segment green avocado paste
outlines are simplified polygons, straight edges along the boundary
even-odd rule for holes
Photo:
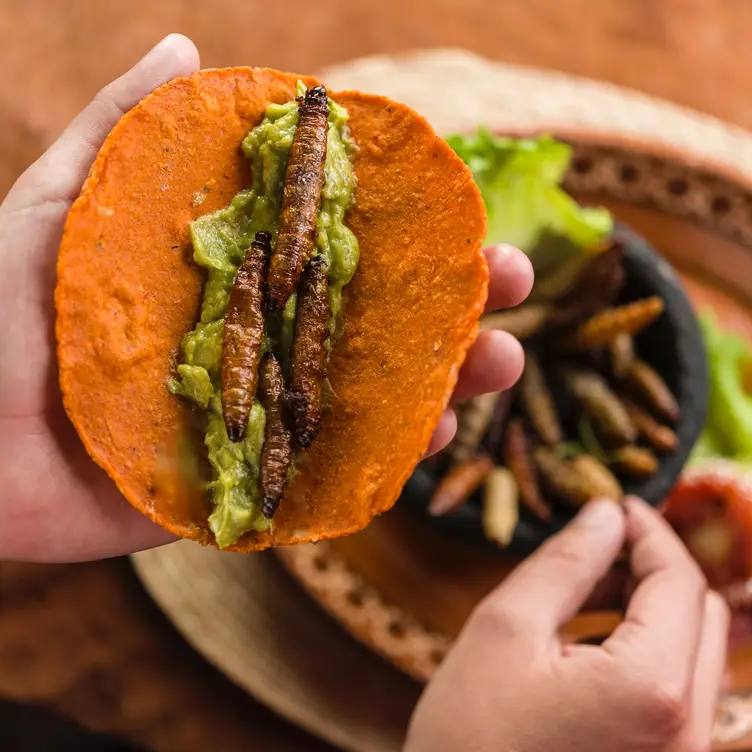
[[[196,263],[207,270],[199,323],[182,338],[177,377],[168,383],[170,393],[192,400],[205,426],[205,442],[211,474],[207,490],[214,507],[208,522],[220,548],[232,547],[245,532],[268,530],[272,522],[261,514],[259,477],[261,452],[264,440],[265,412],[258,400],[253,405],[243,442],[232,443],[227,436],[222,412],[220,374],[224,319],[236,272],[257,232],[268,231],[276,243],[289,152],[299,120],[297,101],[268,105],[263,120],[242,141],[242,151],[251,164],[252,184],[235,196],[227,207],[191,222],[190,229]],[[324,255],[329,266],[330,338],[335,339],[342,325],[342,290],[354,276],[359,258],[358,241],[345,224],[345,214],[353,202],[356,180],[351,160],[353,147],[347,126],[348,112],[330,99],[324,188],[317,223],[315,253]],[[296,296],[294,292],[281,314],[266,313],[262,352],[272,350],[283,365],[288,365],[295,326]],[[306,88],[298,82],[298,96],[304,96]]]

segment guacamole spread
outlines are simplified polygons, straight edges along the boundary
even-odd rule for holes
[[[241,149],[252,165],[252,185],[235,196],[227,207],[191,222],[190,229],[196,263],[207,270],[199,323],[183,337],[177,375],[168,385],[170,392],[193,401],[205,424],[205,442],[212,474],[207,488],[214,507],[208,522],[220,548],[231,546],[247,531],[268,529],[272,522],[261,514],[259,478],[261,450],[264,442],[266,415],[259,401],[254,401],[243,441],[234,444],[228,437],[222,413],[220,374],[224,321],[235,274],[257,232],[268,231],[276,241],[289,152],[299,119],[297,101],[268,105],[262,122],[245,137]],[[325,256],[329,272],[330,341],[336,338],[342,326],[342,292],[355,273],[359,257],[358,241],[345,224],[345,214],[353,200],[356,182],[351,160],[352,146],[347,127],[348,112],[330,99],[324,185],[316,229],[315,252]],[[280,314],[265,313],[263,352],[272,351],[286,369],[288,365],[295,330],[296,296],[294,292]],[[298,83],[298,96],[304,96],[306,87]]]

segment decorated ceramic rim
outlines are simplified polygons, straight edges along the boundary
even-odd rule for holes
[[[752,140],[748,131],[704,113],[635,90],[601,81],[552,70],[489,60],[465,49],[448,47],[369,56],[325,69],[319,75],[330,87],[341,90],[356,89],[382,94],[415,108],[442,134],[468,131],[484,125],[496,131],[517,135],[536,133],[555,133],[561,138],[609,148],[616,147],[659,157],[689,167],[708,170],[723,179],[749,187],[752,183]],[[443,96],[437,99],[427,85],[428,81],[441,82]]]
[[[411,614],[403,608],[386,601],[378,590],[369,584],[327,540],[318,543],[275,549],[276,556],[322,608],[340,623],[352,636],[420,682],[426,682],[441,663],[452,644],[452,638],[425,627]]]

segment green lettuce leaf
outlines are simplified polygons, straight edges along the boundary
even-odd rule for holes
[[[701,313],[700,320],[707,352],[709,379],[709,398],[707,419],[703,433],[693,451],[691,462],[720,458],[731,459],[746,466],[752,464],[752,395],[745,390],[745,375],[752,366],[752,345],[744,338],[736,334],[724,331],[719,324],[713,311],[707,310]]]
[[[483,128],[474,135],[453,135],[445,139],[470,168],[484,198],[488,216],[487,244],[505,242],[516,246],[531,255],[545,235],[559,236],[581,250],[597,246],[613,232],[613,219],[606,209],[582,207],[560,187],[571,158],[571,147],[547,136],[531,139],[517,139],[495,136]]]

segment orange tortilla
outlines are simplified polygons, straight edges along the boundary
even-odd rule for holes
[[[188,223],[221,207],[249,183],[249,167],[239,148],[242,139],[263,117],[267,104],[292,100],[298,78],[311,87],[316,80],[267,69],[234,68],[207,70],[163,85],[122,117],[105,142],[68,217],[59,255],[56,297],[60,382],[66,410],[91,457],[107,472],[133,506],[176,535],[214,545],[207,521],[211,501],[180,483],[162,484],[160,466],[189,424],[190,407],[165,389],[175,370],[181,337],[197,322],[204,276],[192,262]],[[334,347],[329,367],[334,401],[275,517],[272,533],[247,533],[232,550],[245,551],[318,540],[356,532],[395,503],[407,478],[421,459],[454,388],[466,351],[474,340],[487,295],[488,273],[481,247],[486,228],[484,204],[469,170],[420,115],[383,97],[349,92],[330,95],[349,110],[352,136],[359,149],[353,162],[358,180],[355,204],[346,221],[360,242],[360,266],[347,289],[344,334]]]

